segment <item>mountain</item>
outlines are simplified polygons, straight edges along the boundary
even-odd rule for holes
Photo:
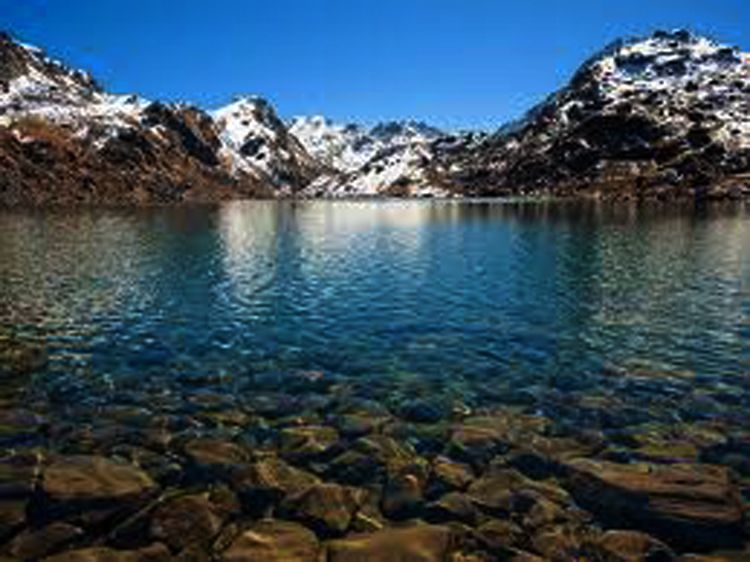
[[[629,197],[719,197],[748,195],[750,180],[750,55],[685,31],[659,32],[649,37],[615,42],[585,63],[567,86],[530,111],[523,120],[505,127],[468,150],[447,150],[435,157],[453,172],[447,180],[463,193],[488,195],[541,192]]]
[[[324,166],[309,154],[305,148],[278,117],[269,102],[257,96],[238,97],[234,102],[211,113],[220,133],[222,144],[220,154],[230,165],[233,172],[247,174],[258,180],[273,185],[277,195],[292,195],[296,191],[309,183],[323,172]]]
[[[287,130],[268,103],[258,98],[243,98],[211,114],[191,105],[151,102],[134,95],[122,96],[108,94],[87,74],[51,59],[39,49],[18,43],[6,34],[0,34],[0,204],[151,203],[289,195],[306,185],[323,170]]]
[[[284,124],[270,103],[258,97],[240,97],[228,105],[210,112],[188,104],[152,102],[135,95],[114,95],[106,92],[90,75],[49,58],[44,52],[0,33],[0,204],[154,203],[259,197],[466,196],[542,194],[629,198],[716,198],[750,196],[750,55],[685,31],[659,32],[648,37],[616,41],[585,62],[568,84],[517,121],[488,132],[445,133],[417,121],[396,121],[376,125],[336,124],[322,117],[301,117]]]
[[[369,129],[357,124],[336,124],[322,116],[294,118],[290,125],[290,130],[302,143],[309,153],[330,168],[300,193],[313,197],[369,196],[384,195],[419,196],[448,194],[438,186],[431,184],[430,179],[425,173],[432,158],[431,143],[443,137],[444,133],[438,129],[417,121],[395,121],[380,123]]]

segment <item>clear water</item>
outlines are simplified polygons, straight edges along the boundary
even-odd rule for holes
[[[142,400],[157,393],[183,399],[202,389],[219,389],[232,401],[257,374],[318,370],[338,381],[352,381],[380,400],[399,402],[420,393],[472,408],[495,403],[514,403],[549,414],[567,393],[608,394],[640,405],[686,387],[703,389],[718,406],[697,411],[693,402],[682,402],[683,409],[649,411],[649,416],[694,416],[721,410],[722,399],[737,406],[736,416],[744,418],[750,371],[750,209],[741,205],[703,209],[640,209],[589,204],[469,202],[236,202],[220,206],[117,210],[3,211],[0,215],[0,328],[45,342],[50,354],[49,366],[21,384],[23,400],[43,400],[73,409],[92,405]],[[623,383],[633,372],[655,382],[639,393]]]

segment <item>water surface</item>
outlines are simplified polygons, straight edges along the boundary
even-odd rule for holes
[[[449,202],[392,202],[234,202],[222,206],[115,210],[4,211],[0,216],[0,328],[44,342],[51,356],[47,368],[20,384],[23,400],[39,400],[73,409],[132,400],[133,393],[166,393],[183,400],[206,388],[230,396],[254,392],[250,382],[261,375],[317,370],[338,381],[353,381],[390,404],[421,394],[470,409],[496,403],[521,404],[545,414],[568,393],[606,393],[624,400],[634,399],[630,388],[617,386],[631,374],[658,381],[646,394],[652,398],[685,384],[746,403],[746,379],[750,371],[750,212],[742,205],[702,209],[666,209],[551,203]],[[685,411],[651,412],[654,416],[702,415],[687,401]]]

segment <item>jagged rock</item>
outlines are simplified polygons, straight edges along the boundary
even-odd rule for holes
[[[579,458],[566,464],[568,474],[566,484],[578,502],[612,524],[640,528],[672,543],[689,548],[715,548],[742,544],[743,532],[742,528],[743,514],[739,492],[728,469],[710,465],[691,464],[675,465],[623,464]]]
[[[668,546],[647,534],[635,531],[610,530],[604,533],[598,542],[598,546],[605,552],[612,557],[613,562],[672,562],[676,557]]]
[[[269,505],[277,503],[287,496],[301,493],[312,485],[319,483],[319,479],[315,475],[294,467],[282,460],[275,457],[270,457],[249,465],[234,474],[232,480],[232,485],[242,501],[245,509],[253,513],[262,513]]]
[[[551,562],[564,562],[584,558],[591,549],[590,545],[597,540],[596,530],[588,529],[573,525],[558,525],[543,528],[535,532],[531,539],[530,549]]]
[[[356,511],[364,501],[366,492],[360,489],[329,483],[324,484],[314,484],[302,492],[289,497],[282,503],[281,510],[291,518],[299,521],[316,530],[320,535],[343,535],[349,527]]]
[[[221,528],[222,520],[217,509],[208,498],[208,494],[198,494],[179,497],[169,501],[156,510],[151,521],[150,531],[153,538],[162,542],[175,551],[179,551],[194,545],[207,545],[218,533]]]
[[[548,423],[545,419],[501,412],[494,415],[469,418],[454,426],[450,440],[450,449],[451,455],[477,466],[483,466],[495,456],[508,450],[512,444],[528,442],[534,434],[543,432]]]
[[[327,562],[389,562],[397,560],[404,562],[444,562],[451,549],[452,532],[446,527],[423,525],[400,529],[388,529],[370,534],[349,536],[343,539],[327,542]]]
[[[331,427],[317,426],[285,427],[280,433],[280,448],[283,455],[292,459],[314,459],[330,453],[339,442],[339,437],[337,431]]]
[[[477,529],[477,536],[481,543],[491,551],[508,556],[520,548],[527,536],[524,532],[517,524],[510,520],[490,519],[480,525]]]
[[[104,457],[92,456],[75,456],[64,458],[51,464],[43,472],[41,489],[51,501],[63,503],[71,502],[122,501],[142,498],[154,492],[158,487],[147,473],[132,465],[115,462]]]
[[[444,492],[451,491],[464,491],[474,478],[474,473],[470,466],[465,464],[454,461],[446,457],[438,456],[431,463],[432,473],[431,471],[430,492],[439,495]]]
[[[250,455],[244,448],[234,442],[217,439],[196,439],[187,443],[184,448],[185,454],[191,463],[196,478],[206,478],[223,477],[250,461]]]
[[[280,521],[261,521],[241,533],[232,543],[222,556],[223,562],[317,562],[320,547],[316,536],[309,530],[302,526],[295,523]]]
[[[471,484],[466,493],[480,508],[496,513],[507,514],[532,504],[536,498],[543,498],[559,505],[566,505],[570,500],[568,493],[553,481],[543,482],[531,480],[514,470],[503,470],[493,469]]]
[[[382,496],[381,507],[384,514],[393,519],[405,519],[415,517],[419,514],[424,503],[424,490],[427,479],[427,465],[416,462],[412,464],[405,465],[392,472],[388,477]]]
[[[396,473],[399,469],[420,461],[413,449],[387,436],[374,434],[356,440],[348,449],[329,463],[326,473],[334,479],[355,485],[365,484],[373,481],[384,475]]]
[[[441,523],[453,521],[458,521],[470,525],[475,525],[479,517],[479,513],[471,498],[459,492],[451,492],[426,506],[426,517],[430,522]]]

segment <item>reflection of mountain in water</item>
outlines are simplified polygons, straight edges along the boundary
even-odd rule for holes
[[[125,375],[170,378],[203,372],[243,373],[264,369],[317,368],[353,376],[415,373],[455,380],[495,380],[497,386],[554,383],[574,387],[579,373],[633,366],[725,376],[747,369],[739,363],[747,346],[749,265],[743,250],[750,242],[750,223],[741,207],[687,211],[562,204],[504,204],[477,202],[366,203],[284,202],[231,203],[225,206],[135,211],[62,211],[50,214],[6,213],[0,222],[4,243],[0,249],[0,325],[47,336],[52,348],[52,366],[74,365],[77,372],[106,372],[113,383]]]

